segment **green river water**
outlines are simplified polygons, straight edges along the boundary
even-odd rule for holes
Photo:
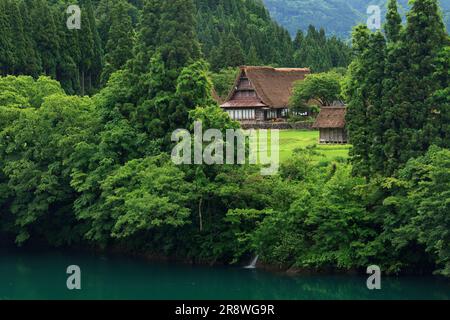
[[[214,267],[192,266],[163,263],[151,263],[144,260],[114,255],[104,255],[55,251],[27,251],[16,249],[0,249],[0,299],[140,299],[165,299],[186,300],[207,299],[211,300],[224,299],[244,299],[248,300],[267,299],[286,299],[290,300],[323,299],[450,299],[450,280],[444,278],[419,276],[411,277],[382,277],[382,290],[371,291],[366,288],[366,277],[362,276],[334,275],[292,276],[236,267]],[[78,265],[81,270],[81,290],[69,291],[66,286],[67,275],[66,270],[69,265]]]

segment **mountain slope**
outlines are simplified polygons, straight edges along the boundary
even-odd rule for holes
[[[279,25],[271,18],[269,13],[260,0],[194,0],[197,7],[198,35],[204,54],[212,63],[213,69],[219,69],[228,65],[253,64],[271,64],[287,66],[292,66],[293,48],[291,38],[287,30]]]
[[[274,19],[287,28],[293,36],[298,29],[306,30],[310,24],[324,28],[329,33],[348,38],[354,25],[366,22],[368,17],[367,12],[368,5],[378,5],[383,9],[382,16],[384,17],[387,0],[374,0],[370,1],[366,0],[263,0]],[[446,0],[441,0],[441,6],[448,31],[450,29],[450,1]],[[399,8],[404,15],[408,9],[408,0],[399,0]]]

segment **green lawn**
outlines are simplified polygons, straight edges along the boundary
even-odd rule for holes
[[[280,161],[283,162],[287,160],[293,153],[296,148],[304,148],[311,145],[317,145],[317,150],[323,154],[324,158],[328,160],[332,160],[340,157],[343,158],[347,158],[349,154],[350,145],[318,145],[319,135],[319,131],[315,131],[282,130],[284,131],[280,131]]]

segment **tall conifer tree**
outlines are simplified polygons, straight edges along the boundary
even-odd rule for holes
[[[389,0],[388,5],[388,9],[386,17],[386,22],[384,27],[386,35],[388,42],[395,42],[398,40],[402,26],[401,23],[402,23],[402,19],[398,11],[397,2],[397,0]]]
[[[121,69],[132,56],[133,38],[133,30],[131,18],[126,11],[127,7],[126,1],[122,0],[118,0],[114,5],[111,11],[111,25],[108,36],[108,41],[106,46],[105,65],[101,78],[102,78],[101,83],[105,85],[110,75],[117,70]]]
[[[0,1],[0,74],[5,75],[12,73],[13,69],[16,59],[14,49],[14,45],[12,36],[11,19],[8,4],[6,1]]]
[[[445,45],[448,40],[437,0],[414,0],[410,11],[407,16],[407,26],[400,36],[400,41],[392,50],[390,54],[390,69],[388,73],[391,81],[387,84],[386,99],[391,101],[386,134],[386,146],[389,150],[388,155],[388,165],[387,172],[391,173],[403,165],[411,158],[422,155],[428,148],[433,141],[433,137],[428,134],[427,125],[434,108],[429,100],[439,88],[439,84],[433,79],[433,75],[436,71],[435,58]]]
[[[59,40],[57,35],[56,26],[54,19],[53,10],[45,0],[28,1],[28,5],[32,8],[30,14],[31,18],[30,22],[32,25],[34,40],[41,57],[43,72],[47,75],[56,78],[56,70],[59,58]]]
[[[33,28],[28,6],[25,0],[21,0],[23,1],[19,1],[19,10],[22,17],[24,37],[26,52],[26,62],[22,69],[23,69],[23,74],[30,75],[37,77],[41,74],[42,70],[42,64],[39,51],[37,49],[37,45],[33,37]]]

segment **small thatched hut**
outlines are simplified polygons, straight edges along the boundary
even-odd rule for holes
[[[315,128],[320,130],[320,143],[325,144],[344,144],[348,143],[348,137],[346,127],[346,107],[323,107],[313,126]]]

